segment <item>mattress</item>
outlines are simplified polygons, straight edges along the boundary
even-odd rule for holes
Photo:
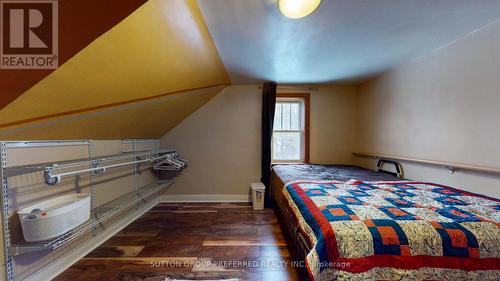
[[[284,185],[290,182],[300,180],[333,180],[346,181],[354,179],[370,181],[375,180],[387,180],[396,181],[400,179],[391,175],[376,172],[356,166],[342,165],[325,165],[303,164],[287,165],[275,165],[272,170],[270,192],[283,218],[281,221],[295,244],[300,256],[304,257],[310,252],[314,245],[311,244],[310,239],[307,238],[307,234],[303,232],[296,217],[290,208],[290,206],[283,196],[283,189]]]
[[[370,173],[374,178],[387,176],[354,167],[336,166],[306,167],[296,167],[285,172],[289,167],[275,167],[273,175],[273,195],[285,217],[290,232],[305,258],[311,280],[500,280],[500,204],[499,200],[436,184],[407,181],[369,181]],[[296,170],[320,171],[321,180],[310,177],[315,173],[308,173],[309,179],[301,180],[289,175],[282,180],[277,173],[291,175]],[[357,178],[348,179],[350,169]],[[328,175],[324,170],[333,169],[334,173]]]
[[[398,178],[388,174],[376,172],[356,166],[342,165],[324,165],[302,164],[298,164],[294,165],[277,165],[273,167],[273,170],[283,183],[299,180],[330,180],[347,181],[351,179],[355,179],[367,181],[389,181],[400,180]]]

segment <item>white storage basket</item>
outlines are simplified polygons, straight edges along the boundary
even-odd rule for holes
[[[87,221],[90,216],[90,196],[87,192],[80,194],[75,194],[67,195],[40,202],[31,206],[19,210],[18,213],[20,219],[24,237],[26,241],[31,242],[41,241],[51,239],[63,234],[69,231]]]

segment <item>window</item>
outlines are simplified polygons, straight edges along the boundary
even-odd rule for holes
[[[274,125],[272,143],[272,158],[274,163],[299,162],[308,162],[308,138],[309,140],[308,131],[308,116],[309,96],[306,94],[278,94],[276,103]]]

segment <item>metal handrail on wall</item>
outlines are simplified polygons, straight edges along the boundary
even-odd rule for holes
[[[359,157],[376,159],[391,160],[407,162],[418,163],[423,164],[443,167],[449,170],[450,173],[453,173],[457,170],[465,170],[478,172],[485,173],[496,174],[500,174],[500,168],[497,168],[481,166],[472,165],[442,161],[430,160],[415,158],[399,156],[395,156],[382,154],[361,152],[354,152],[353,155]]]

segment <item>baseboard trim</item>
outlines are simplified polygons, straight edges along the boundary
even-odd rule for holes
[[[242,194],[163,194],[160,198],[160,202],[218,202],[251,202],[250,196]]]
[[[25,279],[27,281],[51,280],[57,276],[104,242],[113,236],[118,232],[131,223],[158,204],[158,199],[154,199],[142,206],[137,210],[132,211],[115,222],[111,224],[104,230],[100,232],[94,237],[67,252],[57,259]]]

